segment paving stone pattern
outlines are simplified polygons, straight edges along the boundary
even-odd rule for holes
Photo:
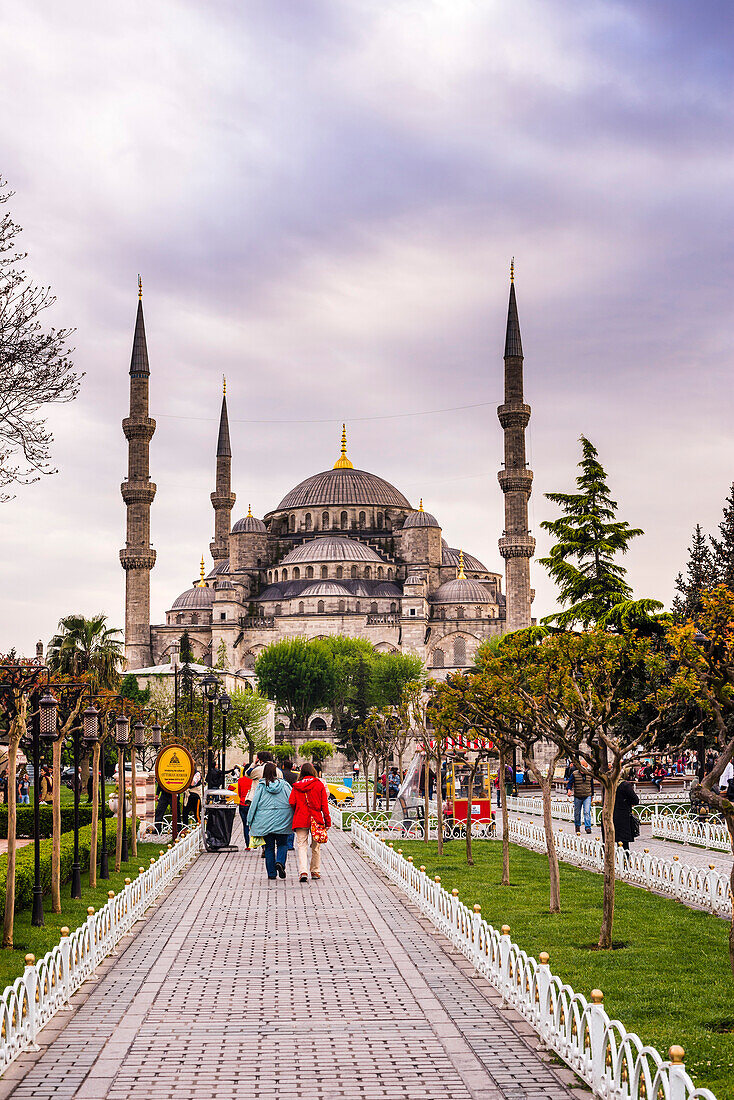
[[[534,1034],[516,1013],[503,1009],[497,993],[413,910],[371,864],[349,847],[349,839],[332,829],[321,880],[300,886],[291,865],[288,880],[268,883],[258,853],[204,854],[193,864],[99,978],[85,985],[75,1014],[62,1014],[41,1034],[42,1054],[21,1057],[0,1081],[0,1100],[60,1100],[69,1096],[97,1100],[188,1100],[240,1096],[261,1100],[553,1100],[589,1094],[573,1090],[574,1075],[537,1052]]]

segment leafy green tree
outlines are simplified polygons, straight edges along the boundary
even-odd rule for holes
[[[379,653],[373,665],[371,675],[373,705],[380,708],[401,706],[406,685],[414,683],[421,684],[426,681],[426,672],[422,661],[417,655],[403,653]]]
[[[292,729],[307,729],[309,720],[317,709],[330,706],[330,695],[333,679],[327,650],[321,645],[301,639],[285,639],[274,643],[262,650],[256,661],[255,674],[262,694],[275,701],[288,717]]]
[[[337,635],[326,638],[314,640],[313,644],[321,648],[326,654],[330,670],[330,683],[328,689],[329,705],[332,713],[334,730],[339,733],[343,727],[352,725],[362,667],[375,661],[375,650],[368,640]]]
[[[179,641],[179,659],[182,664],[193,663],[194,658],[189,635],[187,630],[185,629]]]
[[[267,747],[269,741],[267,724],[268,700],[256,691],[238,689],[231,693],[231,709],[227,718],[228,739],[243,751],[248,753],[250,762],[256,752]]]
[[[717,570],[712,553],[701,527],[697,524],[693,534],[692,542],[688,552],[688,559],[685,576],[680,572],[676,578],[675,587],[678,594],[674,599],[672,607],[674,613],[685,618],[695,618],[701,610],[703,593],[715,587]],[[733,543],[732,577],[734,581],[734,545]]]
[[[598,459],[598,453],[589,440],[581,436],[582,458],[579,464],[581,472],[576,480],[578,493],[548,493],[546,498],[560,507],[563,515],[556,520],[544,522],[540,525],[557,540],[548,557],[539,559],[560,588],[560,601],[566,609],[544,618],[544,623],[566,627],[575,623],[611,625],[620,625],[619,620],[643,619],[663,606],[655,600],[632,601],[632,589],[625,580],[626,570],[615,558],[626,552],[631,541],[644,532],[616,518],[617,504],[611,497],[605,471]]]
[[[222,638],[217,649],[216,661],[214,667],[222,671],[228,671],[230,667],[229,662],[227,648],[224,638]]]
[[[332,743],[318,739],[312,739],[301,744],[300,751],[300,755],[312,762],[317,771],[321,771],[325,760],[334,754],[335,748]]]
[[[127,674],[122,679],[119,690],[119,694],[140,706],[147,706],[150,700],[150,687],[148,684],[143,690],[139,686],[138,681],[136,676],[132,674]]]
[[[734,484],[732,484],[730,492],[725,504],[722,521],[719,526],[720,539],[711,538],[711,542],[713,554],[713,565],[715,576],[715,583],[724,584],[730,591],[734,592]]]
[[[94,690],[116,688],[119,680],[119,671],[124,659],[121,630],[107,626],[107,617],[102,613],[88,619],[80,615],[69,615],[59,620],[59,633],[52,638],[47,649],[47,664],[52,671],[71,676],[79,676],[86,673]]]

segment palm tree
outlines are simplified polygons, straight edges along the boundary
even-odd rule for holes
[[[80,615],[69,615],[59,620],[59,633],[52,638],[47,649],[47,662],[51,670],[72,676],[77,676],[87,672],[94,690],[111,689],[117,686],[120,667],[124,658],[121,631],[107,626],[107,615],[99,614],[88,619]]]

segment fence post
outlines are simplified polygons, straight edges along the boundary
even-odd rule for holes
[[[510,930],[510,926],[505,924],[501,926],[500,947],[500,969],[501,993],[504,1000],[507,1004],[509,995],[509,960],[511,947]]]
[[[36,1021],[38,986],[38,975],[35,963],[35,955],[30,953],[25,956],[24,982],[26,993],[28,1020],[27,1028],[31,1049],[38,1050],[35,1040],[37,1031]]]
[[[589,1016],[589,1031],[591,1047],[591,1058],[592,1086],[593,1090],[601,1095],[605,1073],[606,1047],[605,1038],[607,1015],[603,1007],[603,994],[601,990],[595,988],[591,993],[591,1003],[588,1008]]]
[[[680,1045],[674,1045],[669,1048],[670,1062],[669,1074],[670,1090],[669,1095],[671,1100],[686,1100],[688,1093],[686,1085],[686,1072],[684,1062],[685,1051]]]
[[[546,1043],[552,1029],[552,1020],[550,1010],[550,996],[551,974],[549,966],[549,953],[541,952],[539,956],[539,963],[536,973],[536,986],[538,999],[537,1012],[537,1020],[538,1028],[542,1042]]]

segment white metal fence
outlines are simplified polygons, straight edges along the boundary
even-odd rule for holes
[[[642,824],[652,823],[658,817],[669,816],[694,820],[687,804],[668,805],[664,800],[652,803],[641,803],[634,807],[634,814]],[[543,816],[543,805],[542,798],[538,796],[507,796],[508,811],[526,813],[538,816]],[[555,819],[571,822],[574,820],[574,801],[568,798],[551,798],[551,816]],[[592,805],[592,819],[598,826],[601,821],[601,805]],[[708,818],[709,822],[719,822],[720,818],[712,813]]]
[[[542,952],[539,961],[523,952],[511,939],[508,925],[499,931],[482,918],[479,905],[472,910],[459,901],[457,890],[450,893],[377,835],[355,822],[352,827],[353,840],[417,906],[500,992],[504,1001],[518,1011],[533,1027],[545,1045],[554,1050],[595,1093],[606,1100],[651,1100],[716,1100],[711,1090],[695,1087],[685,1069],[682,1047],[670,1047],[670,1060],[663,1060],[654,1048],[644,1045],[636,1034],[627,1032],[619,1021],[610,1019],[603,1007],[603,996],[599,990],[592,991],[590,1002],[550,972],[548,955]]]
[[[732,852],[732,840],[726,824],[716,820],[700,821],[687,816],[656,813],[651,820],[651,836],[658,838],[713,850]]]
[[[62,936],[61,942],[36,962],[34,955],[27,955],[24,974],[4,990],[0,1002],[0,1075],[25,1049],[38,1049],[35,1041],[38,1033],[94,972],[99,964],[115,947],[186,865],[198,854],[202,847],[201,828],[196,828],[150,863],[149,867],[95,913],[90,907],[87,920],[73,932]]]

